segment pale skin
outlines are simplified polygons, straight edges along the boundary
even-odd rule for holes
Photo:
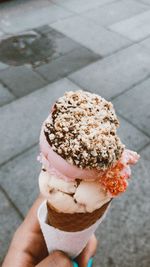
[[[49,255],[48,254],[46,247],[40,228],[37,218],[37,210],[44,199],[40,196],[35,202],[32,207],[29,211],[24,221],[19,227],[15,233],[4,261],[2,267],[13,267],[11,266],[18,267],[72,267],[71,261],[63,252],[57,251],[54,252]],[[79,265],[79,267],[86,267],[88,262],[90,258],[94,256],[96,252],[97,242],[94,234],[89,241],[86,247],[78,257],[76,261]]]

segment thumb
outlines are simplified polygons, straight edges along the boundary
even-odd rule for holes
[[[59,251],[56,251],[52,253],[48,256],[42,261],[37,265],[35,266],[38,267],[72,267],[72,264],[70,260],[63,252]]]

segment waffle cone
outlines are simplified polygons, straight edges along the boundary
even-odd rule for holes
[[[47,211],[48,209],[47,223],[52,226],[58,229],[69,232],[74,232],[81,231],[89,227],[95,223],[98,219],[100,219],[106,210],[110,202],[109,200],[109,202],[105,204],[100,208],[90,213],[89,212],[85,213],[72,213],[74,214],[69,213],[65,213],[57,211],[56,209],[47,202]]]

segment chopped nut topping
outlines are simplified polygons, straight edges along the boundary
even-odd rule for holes
[[[55,104],[52,113],[45,122],[44,130],[46,138],[53,150],[70,163],[78,167],[91,169],[93,168],[105,170],[110,167],[114,166],[121,157],[124,147],[116,133],[116,131],[119,126],[119,122],[116,116],[112,103],[97,95],[79,90],[75,92],[66,92],[64,96],[58,99]]]

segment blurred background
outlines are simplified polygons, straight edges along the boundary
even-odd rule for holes
[[[150,170],[150,0],[34,0],[14,0],[10,1],[1,1],[0,6],[0,185],[0,248],[1,262],[7,250],[8,245],[15,230],[21,222],[38,194],[38,175],[41,167],[36,159],[39,152],[38,143],[41,124],[48,114],[52,103],[67,90],[73,90],[82,89],[97,93],[113,102],[120,121],[120,127],[118,133],[128,148],[138,151],[141,156],[139,163],[133,169],[132,181],[128,190],[124,195],[113,201],[112,206],[105,220],[98,230],[97,235],[99,242],[99,248],[95,259],[94,266],[113,267],[145,267],[150,266]]]

